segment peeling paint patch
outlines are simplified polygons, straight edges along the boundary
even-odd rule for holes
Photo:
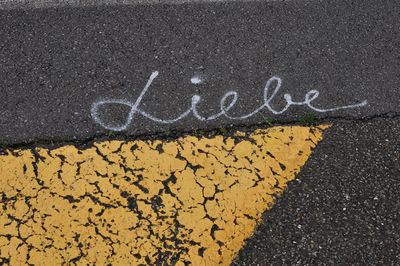
[[[276,196],[280,195],[311,154],[313,148],[322,138],[322,133],[329,125],[316,127],[286,126],[258,130],[252,133],[239,132],[230,137],[205,137],[185,136],[173,141],[150,140],[146,141],[106,141],[94,143],[92,147],[82,150],[72,146],[50,149],[43,148],[8,150],[0,158],[0,264],[59,265],[63,264],[130,265],[229,265],[248,237],[252,234],[263,212],[271,208]]]

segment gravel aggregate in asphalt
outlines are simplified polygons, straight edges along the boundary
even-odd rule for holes
[[[290,94],[293,101],[304,101],[307,91],[318,90],[321,95],[311,103],[315,108],[326,109],[368,101],[365,107],[316,114],[320,117],[344,117],[357,118],[387,114],[399,114],[400,98],[399,84],[400,30],[400,1],[355,0],[351,1],[331,0],[317,1],[236,2],[171,5],[152,5],[79,8],[60,8],[0,11],[0,134],[2,143],[11,144],[47,140],[51,138],[64,140],[85,139],[108,134],[109,130],[95,122],[91,113],[92,104],[101,100],[123,100],[132,103],[139,97],[152,71],[159,70],[159,75],[148,89],[138,107],[143,111],[164,120],[176,118],[190,108],[192,96],[196,93],[202,98],[196,107],[200,115],[207,117],[220,112],[220,100],[229,91],[238,92],[238,101],[228,113],[232,116],[241,116],[251,113],[264,104],[263,90],[268,79],[277,75],[282,81],[282,85],[269,104],[276,110],[282,110],[286,103],[284,94]],[[211,121],[198,121],[193,113],[173,124],[156,123],[136,112],[123,134],[130,136],[175,130],[207,129],[243,124],[253,124],[270,119],[281,121],[295,121],[305,113],[314,111],[306,106],[292,106],[281,115],[275,115],[265,107],[255,115],[242,120],[231,120],[223,116]],[[99,109],[100,117],[109,124],[120,125],[126,121],[131,107],[121,104],[110,104]],[[198,76],[203,77],[203,82],[191,82]],[[233,99],[232,93],[226,105]]]
[[[297,181],[293,181],[273,209],[265,214],[263,221],[253,237],[248,241],[236,261],[234,265],[400,265],[400,142],[398,136],[400,128],[400,118],[393,119],[376,119],[366,122],[351,121],[335,123],[325,134],[324,140],[316,147],[313,154],[298,176]]]

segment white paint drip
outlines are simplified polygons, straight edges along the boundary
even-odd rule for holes
[[[195,85],[196,85],[200,84],[204,82],[204,77],[198,74],[194,75],[191,79],[191,83]]]
[[[191,99],[191,106],[184,112],[175,118],[171,119],[161,119],[140,109],[140,104],[145,94],[159,73],[158,71],[154,71],[150,76],[145,86],[136,101],[130,101],[123,99],[112,99],[96,101],[92,104],[91,111],[91,115],[95,122],[106,129],[116,131],[122,131],[127,129],[130,125],[135,115],[139,114],[155,122],[165,124],[170,124],[179,121],[192,113],[194,117],[200,121],[207,121],[214,120],[222,116],[234,120],[241,120],[249,118],[255,115],[264,109],[275,115],[282,114],[288,110],[290,106],[305,106],[314,111],[321,113],[337,111],[343,109],[348,109],[361,107],[367,105],[367,101],[349,105],[329,108],[327,109],[317,108],[311,104],[318,98],[320,93],[316,90],[311,90],[306,93],[304,100],[299,102],[293,101],[290,94],[284,94],[286,105],[280,110],[276,110],[271,106],[271,102],[280,90],[282,83],[281,78],[274,76],[268,80],[264,88],[263,95],[263,99],[264,103],[259,107],[250,113],[240,116],[233,116],[228,114],[229,110],[235,105],[238,99],[238,93],[235,91],[229,91],[220,99],[220,111],[217,113],[208,117],[205,117],[198,113],[197,107],[202,97],[198,95],[193,95]],[[118,126],[114,126],[102,120],[99,114],[99,107],[106,105],[111,105],[116,104],[125,105],[131,108],[125,123]],[[195,76],[191,80],[193,84],[198,84],[203,81],[199,79],[192,80]],[[273,90],[269,97],[269,93],[271,89]],[[276,84],[274,88],[273,84]]]

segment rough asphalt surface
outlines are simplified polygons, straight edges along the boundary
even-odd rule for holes
[[[368,0],[343,1],[339,0],[304,1],[250,2],[164,5],[45,9],[0,11],[0,135],[3,143],[7,144],[55,139],[84,139],[107,134],[108,130],[94,122],[89,109],[95,101],[109,99],[133,101],[137,99],[152,71],[156,70],[160,72],[138,106],[151,115],[164,119],[174,119],[190,107],[192,95],[199,94],[202,98],[198,105],[198,111],[203,117],[219,113],[221,99],[226,92],[234,89],[238,94],[238,102],[229,112],[233,116],[247,115],[263,104],[263,89],[268,79],[275,75],[282,79],[281,89],[270,103],[277,111],[285,107],[284,93],[290,93],[294,101],[303,101],[306,93],[313,88],[321,93],[312,105],[325,109],[368,101],[368,106],[334,112],[320,113],[319,117],[361,117],[400,113],[399,71],[400,53],[400,2]],[[252,124],[271,119],[282,121],[296,121],[302,113],[312,111],[304,106],[292,106],[283,115],[274,115],[265,108],[256,115],[243,120],[231,120],[222,117],[208,122],[197,121],[192,114],[173,124],[159,124],[137,114],[123,135],[147,134],[171,130],[185,130],[211,128],[241,124]],[[108,123],[120,124],[126,122],[130,108],[119,104],[100,107],[101,118]],[[199,74],[205,81],[195,86],[190,79]]]
[[[315,114],[334,123],[298,177],[300,181],[293,182],[274,208],[266,214],[254,237],[248,241],[234,264],[243,265],[400,265],[400,143],[398,139],[400,104],[400,0],[375,0],[306,0],[296,1],[193,4],[16,10],[0,11],[0,143],[7,145],[35,142],[83,140],[108,135],[109,131],[93,121],[90,111],[93,102],[106,99],[119,99],[133,101],[139,96],[152,70],[160,72],[141,102],[140,109],[164,119],[174,118],[189,108],[192,95],[199,94],[202,98],[197,110],[204,116],[218,113],[220,98],[230,89],[239,93],[238,102],[230,112],[234,116],[251,112],[263,104],[262,96],[265,82],[274,75],[283,79],[282,87],[271,104],[279,111],[285,104],[284,93],[290,93],[294,100],[301,101],[310,89],[317,89],[321,95],[312,103],[319,108],[328,108],[368,101],[368,105],[360,108]],[[166,125],[153,122],[137,114],[121,136],[224,127],[232,125],[251,125],[271,119],[284,123],[297,121],[309,108],[292,106],[283,115],[274,115],[265,109],[253,117],[240,121],[221,118],[208,122],[199,122],[192,114],[176,123]],[[119,105],[102,111],[108,121],[125,121],[129,109]],[[202,77],[205,83],[195,85],[190,82],[194,75]]]
[[[326,131],[324,139],[316,148],[313,154],[298,176],[298,180],[291,183],[281,199],[272,209],[264,215],[263,221],[253,238],[249,240],[236,261],[235,265],[400,265],[400,143],[398,135],[400,128],[400,118],[395,119],[375,119],[365,122],[356,121],[336,122],[331,129]]]

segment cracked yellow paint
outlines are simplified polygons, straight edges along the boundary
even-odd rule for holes
[[[273,205],[275,197],[283,192],[288,181],[292,180],[310,155],[317,142],[322,139],[322,132],[327,126],[313,127],[287,126],[258,130],[252,133],[239,132],[231,137],[216,136],[206,137],[185,136],[173,141],[150,140],[146,141],[111,141],[95,142],[91,148],[79,149],[70,145],[54,149],[38,148],[30,149],[6,150],[0,157],[0,265],[62,265],[67,264],[94,265],[229,265],[244,243],[254,230],[263,213]]]

